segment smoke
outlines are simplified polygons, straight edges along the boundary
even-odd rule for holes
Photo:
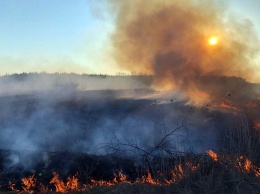
[[[10,168],[16,164],[21,162],[23,167],[34,166],[26,159],[31,158],[32,164],[43,152],[74,152],[95,153],[99,150],[101,154],[106,153],[106,149],[97,149],[109,143],[115,148],[124,149],[119,145],[126,144],[137,145],[141,148],[148,149],[154,146],[165,136],[176,128],[176,124],[181,123],[185,117],[192,125],[187,125],[166,140],[172,144],[168,146],[177,151],[186,151],[188,146],[199,152],[216,146],[217,133],[225,124],[228,117],[215,120],[210,111],[184,106],[187,101],[171,101],[172,97],[167,99],[167,103],[158,103],[158,99],[148,99],[140,95],[126,93],[122,90],[134,90],[149,87],[150,80],[133,79],[130,77],[106,77],[66,75],[58,76],[42,75],[32,75],[31,77],[12,78],[12,76],[3,77],[0,84],[0,103],[1,107],[0,112],[0,149],[16,150],[20,153],[26,152],[24,159],[14,154],[7,158],[7,167]],[[155,79],[154,85],[158,88],[174,88],[181,91],[179,95],[182,96],[182,91],[191,98],[194,91],[205,91],[209,95],[231,92],[231,99],[237,87],[248,88],[248,84],[242,79],[234,78],[234,82],[226,81],[224,76],[232,76],[241,77],[248,80],[254,76],[255,69],[253,60],[258,51],[257,37],[254,32],[252,24],[247,19],[234,17],[228,13],[227,4],[222,1],[205,1],[185,0],[181,1],[151,0],[147,1],[139,0],[115,0],[109,1],[116,16],[116,27],[112,37],[113,49],[113,56],[119,65],[130,71],[153,74]],[[214,46],[207,44],[210,36],[217,36],[220,42]],[[253,86],[247,90],[247,93],[260,88]],[[237,92],[237,99],[244,98],[241,92]],[[256,92],[255,100],[260,95]],[[112,90],[121,90],[117,92]]]
[[[190,97],[196,91],[201,91],[204,85],[204,77],[216,77],[231,76],[240,77],[250,81],[260,81],[256,76],[256,68],[254,60],[258,54],[259,46],[257,37],[252,24],[248,19],[232,14],[229,10],[226,1],[187,0],[181,1],[174,0],[170,1],[166,0],[159,1],[155,0],[146,1],[138,0],[133,0],[121,1],[108,1],[112,3],[112,10],[117,14],[115,31],[112,37],[113,41],[113,56],[120,66],[130,71],[144,72],[155,76],[155,82],[154,84],[157,89],[173,88],[182,90]],[[207,42],[211,36],[217,37],[219,41],[217,45],[211,45]],[[216,84],[213,79],[212,88]]]
[[[20,74],[16,74],[1,76],[0,79],[0,96],[7,95],[33,94],[37,93],[48,92],[50,91],[58,94],[60,98],[66,97],[68,93],[70,94],[74,92],[76,89],[85,91],[92,90],[127,90],[145,88],[151,84],[152,78],[151,76],[134,76],[113,76],[90,74],[80,74],[72,73],[68,74],[64,73],[56,73],[52,74],[42,73],[22,73]],[[118,84],[113,84],[116,82]]]
[[[0,80],[1,89],[0,100],[0,155],[2,150],[11,151],[3,157],[4,168],[8,171],[15,171],[19,167],[30,171],[42,161],[49,163],[45,153],[56,152],[84,153],[93,154],[105,154],[114,152],[114,148],[128,154],[134,151],[130,146],[121,146],[131,144],[139,147],[145,151],[157,145],[160,140],[173,131],[184,118],[193,125],[185,125],[167,138],[169,148],[178,151],[185,151],[192,148],[193,151],[202,152],[215,146],[214,129],[218,127],[216,122],[203,121],[208,119],[209,113],[203,115],[195,109],[191,110],[184,106],[185,102],[181,101],[166,103],[155,102],[154,98],[149,99],[145,96],[153,94],[152,90],[142,88],[149,85],[150,77],[144,76],[140,77],[136,76],[110,77],[105,78],[101,76],[96,77],[88,76],[64,74],[16,74],[18,75],[3,76]],[[91,87],[98,90],[78,89],[84,86],[83,82],[92,83]],[[203,136],[197,131],[204,131]],[[117,82],[121,82],[117,86],[113,84]],[[209,141],[202,141],[203,137]],[[147,83],[143,86],[145,79]]]
[[[38,163],[42,158],[44,152],[62,152],[66,151],[73,152],[95,153],[99,147],[108,142],[107,134],[112,134],[106,131],[107,127],[119,128],[119,120],[122,120],[121,127],[132,126],[130,122],[122,122],[132,115],[126,115],[122,118],[114,118],[110,114],[118,114],[112,109],[115,108],[117,99],[136,96],[141,88],[144,93],[149,86],[152,78],[147,76],[107,76],[68,74],[24,73],[2,76],[0,78],[0,158],[2,157],[1,150],[11,150],[16,152],[5,157],[5,165],[7,169],[11,169],[18,164],[27,169],[32,167]],[[118,111],[122,111],[125,104],[119,104],[122,108],[118,107]]]

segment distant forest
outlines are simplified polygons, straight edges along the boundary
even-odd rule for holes
[[[24,73],[8,74],[0,76],[0,94],[5,93],[15,93],[35,91],[50,90],[105,90],[132,89],[149,88],[153,81],[153,76],[149,75],[136,74],[132,73],[133,74],[117,73],[116,75],[98,74],[87,74],[65,73],[47,73],[44,72],[40,73]]]
[[[36,72],[32,72],[26,73],[28,72],[24,72],[22,73],[17,73],[1,75],[0,78],[12,77],[18,80],[20,79],[20,80],[25,78],[25,79],[31,76],[44,76],[48,77],[53,76],[64,76],[69,77],[67,76],[89,77],[102,77],[100,78],[109,77],[147,77],[152,77],[154,76],[150,75],[140,73],[132,72],[129,74],[122,72],[118,72],[114,75],[107,74],[103,74],[99,73],[99,74],[94,73],[90,74],[82,73],[84,74],[74,73],[61,73],[59,72],[53,73],[39,72],[41,73]]]

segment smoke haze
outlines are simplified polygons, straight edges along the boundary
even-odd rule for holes
[[[113,148],[124,150],[128,154],[132,150],[128,146],[122,147],[119,142],[126,144],[130,142],[143,149],[148,150],[153,147],[167,134],[184,123],[181,128],[167,138],[169,148],[178,151],[194,150],[199,153],[216,146],[216,135],[218,124],[217,120],[212,121],[209,119],[210,113],[202,114],[199,109],[184,106],[186,102],[181,99],[177,101],[171,101],[171,94],[167,99],[147,98],[157,93],[150,89],[151,76],[94,76],[70,74],[16,74],[0,77],[0,146],[0,150],[8,150],[12,151],[3,158],[4,168],[9,171],[16,170],[19,165],[26,169],[31,169],[41,161],[46,159],[44,153],[55,152],[85,153],[92,154],[104,154],[114,152]],[[204,131],[202,135],[197,131]],[[209,141],[202,141],[203,137]],[[193,138],[187,138],[190,134]],[[163,99],[167,103],[162,103]]]

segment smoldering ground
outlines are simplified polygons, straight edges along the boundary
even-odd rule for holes
[[[116,15],[116,25],[114,33],[112,37],[113,47],[113,56],[119,65],[130,71],[145,72],[155,75],[154,87],[158,89],[167,89],[171,88],[178,89],[185,93],[187,97],[191,99],[196,97],[197,92],[203,92],[210,93],[213,99],[215,94],[228,92],[226,88],[221,91],[214,92],[214,87],[219,87],[222,83],[215,77],[233,76],[243,78],[250,82],[260,82],[258,70],[260,64],[257,65],[254,60],[259,53],[259,42],[252,23],[245,17],[240,15],[236,15],[229,10],[228,1],[184,0],[185,1],[171,0],[158,1],[154,0],[148,1],[137,0],[121,1],[109,1],[112,4],[111,8]],[[218,44],[212,46],[207,42],[212,35],[218,38]],[[238,82],[229,89],[234,90],[240,87],[240,82]],[[260,91],[250,90],[251,93],[258,93]],[[204,77],[210,80],[210,85]],[[204,87],[205,83],[208,87]]]

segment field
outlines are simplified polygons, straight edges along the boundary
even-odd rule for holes
[[[249,99],[254,104],[249,108],[245,100],[238,106],[239,98],[234,98],[232,103],[236,103],[236,107],[230,106],[231,102],[215,100],[213,104],[196,105],[170,91],[165,93],[153,90],[151,86],[151,77],[143,76],[127,76],[119,77],[67,75],[29,75],[3,76],[1,82],[2,87],[0,101],[0,186],[1,192],[44,193],[65,192],[70,193],[241,193],[260,193],[260,164],[258,116],[259,110],[257,98]],[[120,81],[122,85],[118,88],[113,88],[114,81]],[[97,89],[87,87],[89,82],[95,83]],[[45,80],[41,88],[41,82],[35,82],[39,80]],[[33,86],[29,87],[28,83],[33,82]],[[46,78],[37,80],[37,76]],[[17,80],[19,80],[19,91],[17,87]],[[127,82],[132,82],[131,88]],[[227,95],[228,101],[231,96]]]

